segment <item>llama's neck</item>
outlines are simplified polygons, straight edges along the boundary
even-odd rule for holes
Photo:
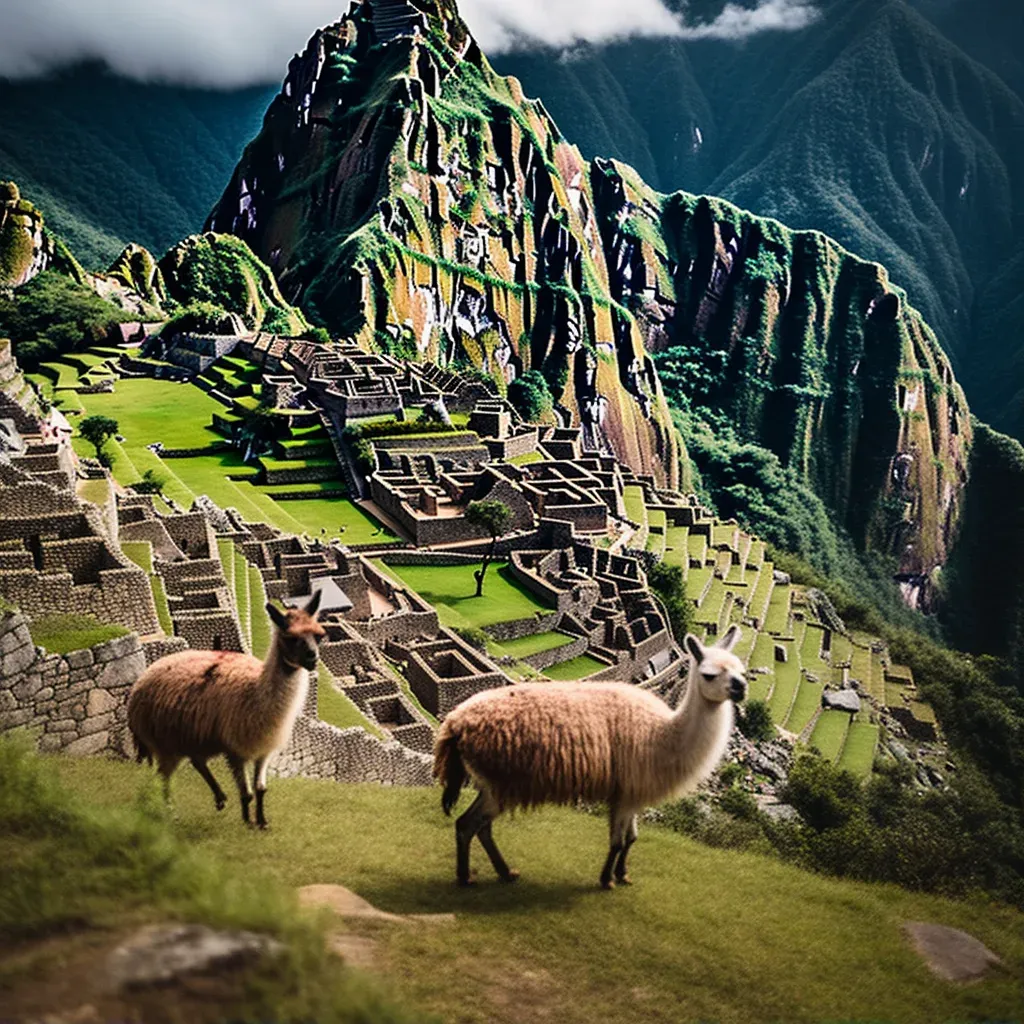
[[[276,636],[261,671],[261,689],[268,699],[274,703],[281,702],[287,704],[296,691],[308,677],[308,670],[299,666],[297,667],[285,661],[280,641]]]
[[[663,763],[670,767],[676,791],[692,790],[713,773],[724,753],[730,737],[734,721],[734,710],[731,700],[719,702],[707,700],[701,693],[695,670],[691,671],[685,696],[678,709],[667,722],[662,737],[662,751]]]

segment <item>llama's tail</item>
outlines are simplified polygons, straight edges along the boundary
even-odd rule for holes
[[[458,737],[449,730],[442,727],[435,749],[433,772],[434,777],[442,781],[444,785],[442,797],[442,810],[449,817],[458,800],[467,777],[467,773],[461,756],[458,749]]]

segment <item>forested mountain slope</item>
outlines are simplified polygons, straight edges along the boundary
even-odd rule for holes
[[[798,32],[764,34],[743,42],[634,40],[600,48],[581,47],[564,54],[538,52],[500,56],[495,66],[522,79],[527,92],[540,94],[560,125],[587,155],[608,154],[632,163],[652,184],[721,196],[755,212],[780,219],[791,227],[821,229],[855,252],[883,263],[940,335],[979,415],[1007,430],[1024,435],[1024,375],[1019,361],[1024,315],[1013,281],[1021,281],[1021,226],[1024,221],[1024,104],[1010,86],[974,57],[992,56],[994,66],[1015,76],[1007,35],[1021,19],[997,0],[954,6],[922,3],[923,13],[901,0],[847,0],[825,4],[821,20]],[[953,42],[969,23],[972,57]]]

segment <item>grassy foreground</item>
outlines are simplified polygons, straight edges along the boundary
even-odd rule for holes
[[[343,883],[386,911],[455,913],[454,925],[381,927],[375,934],[390,991],[403,1003],[454,1021],[880,1021],[921,1022],[1018,1018],[1024,966],[1024,916],[984,902],[956,902],[899,890],[821,878],[762,857],[701,847],[669,831],[646,828],[633,854],[634,886],[604,893],[595,884],[606,843],[603,820],[566,809],[547,809],[500,822],[494,832],[510,861],[524,872],[518,886],[501,887],[477,857],[482,884],[468,891],[453,887],[453,830],[438,808],[438,792],[275,779],[267,801],[272,831],[257,835],[242,828],[234,804],[217,816],[202,780],[185,768],[175,777],[174,839],[202,858],[227,892],[257,884],[272,893],[312,883]],[[1004,959],[1005,971],[973,986],[954,986],[934,978],[901,936],[901,923],[908,920],[931,921],[968,929]],[[152,788],[148,769],[113,762],[59,760],[59,774],[86,806],[124,807]],[[16,853],[20,840],[7,838],[2,845]]]

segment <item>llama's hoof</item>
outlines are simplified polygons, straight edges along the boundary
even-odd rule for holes
[[[268,822],[257,822],[256,828],[260,831],[265,832],[269,831],[271,827]]]
[[[218,812],[222,811],[225,807],[227,802],[225,798],[221,797],[219,798],[215,798],[215,807]]]
[[[477,882],[477,877],[475,872],[471,872],[468,876],[457,878],[457,885],[464,888],[476,886]]]
[[[514,869],[510,869],[506,874],[499,876],[501,881],[506,884],[512,884],[518,881],[520,877],[520,872]]]
[[[614,889],[616,884],[614,880],[609,878],[610,879],[601,879],[600,885],[603,890],[610,890]]]
[[[628,886],[632,884],[632,881],[629,875],[624,875],[622,876],[617,876],[615,882],[619,885],[624,885]]]

